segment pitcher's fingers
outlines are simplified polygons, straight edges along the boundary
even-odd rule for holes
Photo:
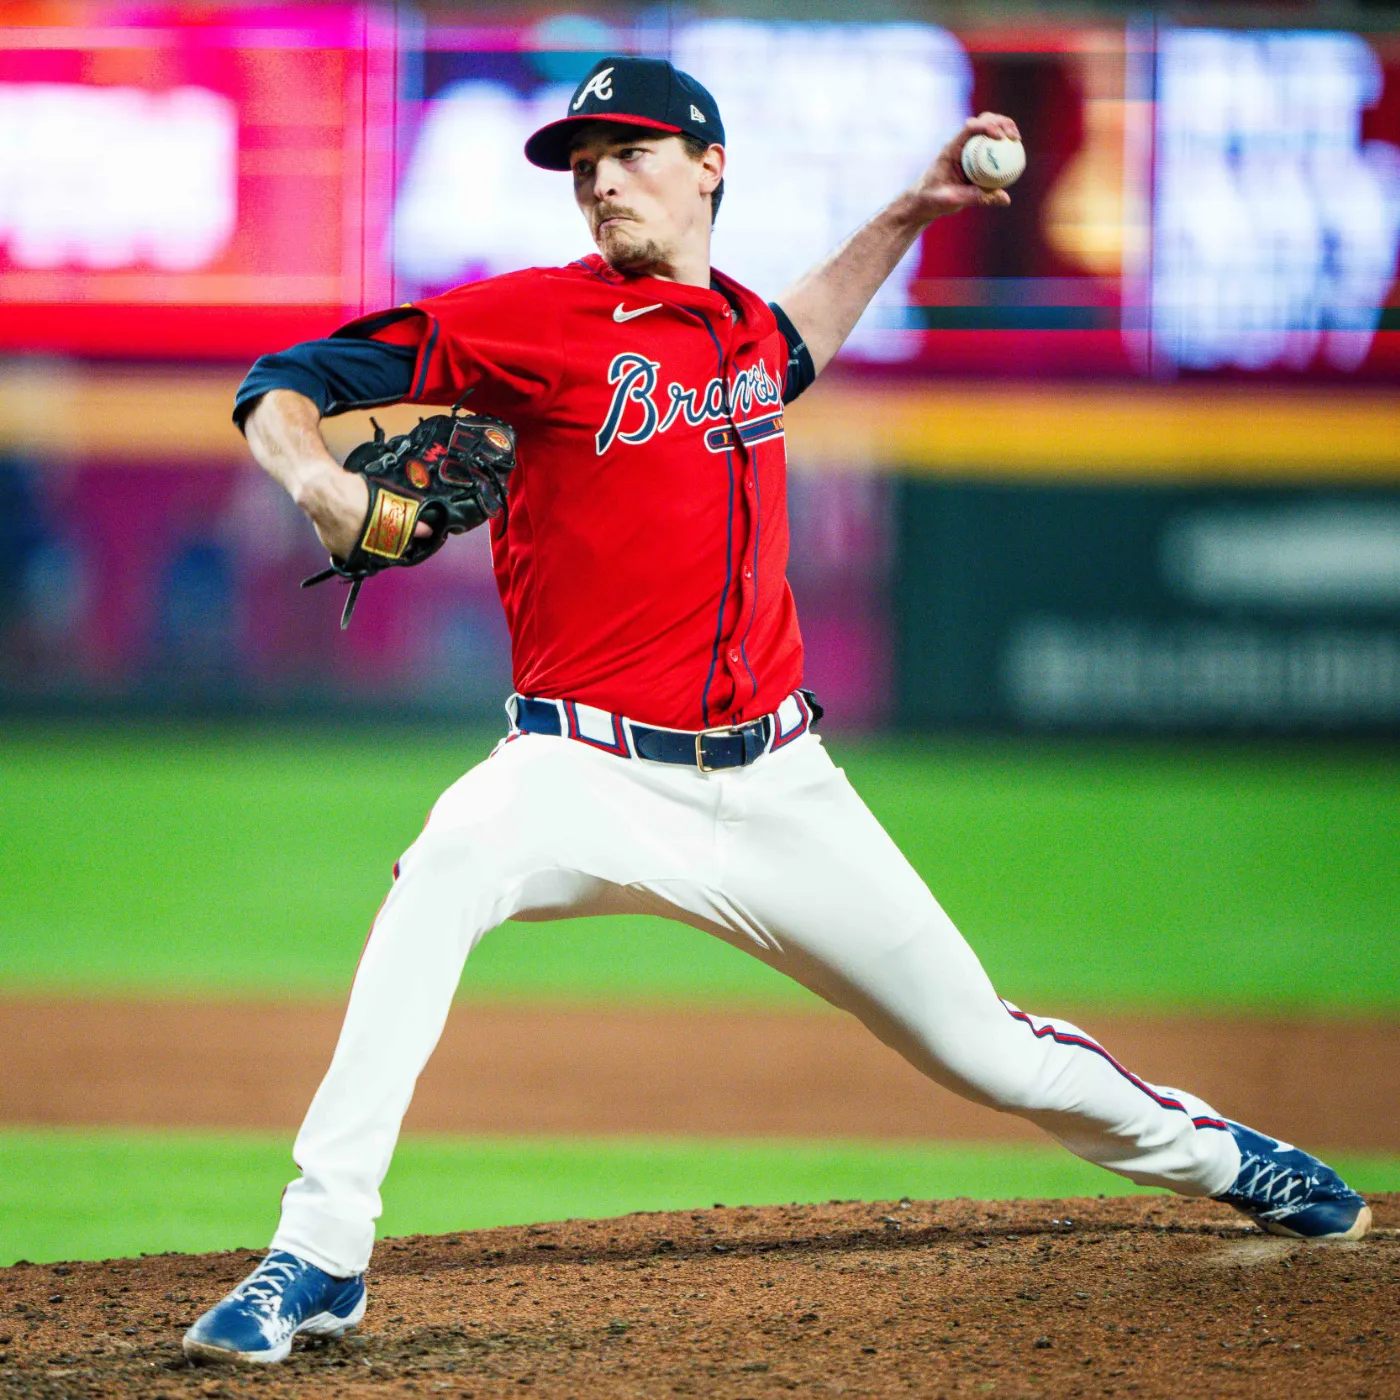
[[[987,111],[968,119],[964,129],[968,135],[979,133],[998,138],[1021,140],[1019,130],[1014,120],[1004,115]]]

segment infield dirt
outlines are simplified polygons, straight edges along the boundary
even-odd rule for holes
[[[382,1241],[370,1274],[370,1308],[360,1331],[341,1341],[299,1345],[284,1366],[256,1369],[190,1368],[179,1350],[181,1332],[257,1259],[248,1252],[0,1269],[0,1392],[17,1400],[100,1397],[492,1397],[761,1397],[789,1392],[844,1396],[1185,1397],[1389,1398],[1400,1394],[1400,1193],[1375,1198],[1378,1230],[1358,1245],[1309,1245],[1262,1235],[1219,1204],[1152,1197],[1052,1202],[893,1202],[707,1210]]]
[[[619,1133],[903,1140],[1045,1140],[1024,1122],[965,1101],[924,1078],[848,1016],[818,1012],[541,1006],[465,1003],[457,1007],[417,1089],[405,1126],[409,1132],[587,1134]],[[341,1004],[0,998],[0,1042],[6,1046],[7,1073],[0,1076],[0,1123],[295,1129],[331,1056],[342,1015]],[[1226,1114],[1319,1150],[1400,1151],[1400,1023],[1371,1020],[1115,1016],[1086,1014],[1080,1022],[1129,1067],[1153,1082],[1191,1089]],[[267,1046],[295,1047],[295,1053],[267,1054]]]

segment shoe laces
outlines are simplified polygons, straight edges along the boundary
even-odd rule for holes
[[[1276,1209],[1302,1203],[1315,1184],[1316,1179],[1313,1174],[1289,1167],[1272,1158],[1251,1153],[1244,1157],[1233,1194],[1241,1195],[1254,1203],[1270,1209]]]
[[[234,1296],[250,1304],[266,1316],[270,1317],[276,1313],[286,1288],[297,1276],[299,1269],[297,1261],[289,1259],[270,1259],[263,1262],[235,1291]]]

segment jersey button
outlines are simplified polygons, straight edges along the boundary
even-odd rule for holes
[[[736,649],[731,649],[728,654],[729,661],[733,664],[737,665],[740,661],[740,652]]]
[[[754,480],[752,476],[745,477],[745,486],[748,491],[753,491],[755,486]]]
[[[744,565],[742,572],[742,575],[745,580],[751,580],[753,576],[752,568],[748,565]]]

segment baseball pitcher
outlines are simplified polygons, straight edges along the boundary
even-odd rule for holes
[[[1193,1094],[1144,1082],[1075,1025],[1026,1013],[998,997],[972,950],[829,757],[816,730],[822,707],[802,686],[802,642],[786,572],[784,410],[831,361],[881,283],[932,220],[1010,197],[968,182],[960,158],[969,137],[1020,138],[1011,119],[988,113],[969,120],[918,180],[770,305],[709,265],[710,230],[721,205],[726,158],[722,117],[705,87],[663,60],[608,56],[580,82],[564,115],[529,138],[526,158],[567,177],[598,251],[565,267],[531,268],[361,319],[320,340],[259,359],[238,392],[235,414],[255,457],[309,516],[336,572],[356,585],[379,569],[422,560],[454,530],[487,527],[514,657],[509,731],[489,758],[448,788],[400,862],[359,964],[335,1056],[295,1142],[299,1177],[287,1188],[271,1251],[255,1271],[188,1331],[183,1346],[192,1359],[279,1362],[298,1332],[337,1336],[362,1319],[380,1190],[415,1083],[441,1034],[465,961],[480,938],[503,921],[624,912],[660,913],[725,939],[850,1013],[927,1075],[964,1096],[1029,1119],[1077,1154],[1135,1182],[1230,1202],[1271,1232],[1312,1239],[1358,1239],[1371,1223],[1366,1203],[1315,1157],[1223,1118]],[[339,467],[318,432],[322,416],[401,400],[453,408],[406,437],[367,445]]]

